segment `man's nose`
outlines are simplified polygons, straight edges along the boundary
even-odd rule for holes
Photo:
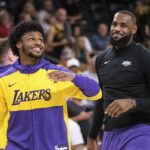
[[[36,45],[40,45],[41,44],[41,40],[37,39],[36,38],[35,43]]]
[[[121,29],[119,25],[118,25],[114,27],[115,32],[116,31],[120,31]]]

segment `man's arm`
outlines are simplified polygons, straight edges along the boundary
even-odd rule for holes
[[[93,117],[92,124],[90,129],[89,136],[87,143],[87,149],[90,150],[96,150],[97,148],[97,144],[96,140],[98,135],[103,123],[104,114],[103,103],[103,99],[101,98],[102,99],[98,100],[95,106]],[[96,59],[95,66],[97,74],[99,80],[99,84],[101,88],[102,91],[102,84],[100,78],[99,71],[98,73],[101,58],[103,57],[103,54],[100,54]]]
[[[150,66],[150,50],[145,48],[146,47],[140,46],[139,46],[142,50],[143,48],[142,54],[140,56],[140,64],[141,70],[143,74],[143,76],[147,85],[147,89],[145,90],[150,91],[150,68],[149,70]],[[137,97],[134,98],[136,102],[136,109],[142,111],[146,112],[150,112],[150,97],[148,98],[135,98]]]
[[[94,139],[96,139],[100,130],[101,127],[103,123],[104,112],[103,107],[103,100],[101,99],[102,100],[98,100],[95,106],[94,112],[93,116],[92,125],[90,129],[89,136],[89,138]]]
[[[70,96],[71,96],[82,99],[87,98],[90,100],[96,100],[100,98],[101,98],[102,94],[98,85],[95,81],[89,78],[78,74],[74,74],[74,73],[67,71],[69,72],[63,71],[55,71],[48,73],[48,75],[49,79],[53,80],[55,83],[59,81],[66,82],[64,81],[69,81],[73,83],[74,83],[75,86],[71,86],[74,84],[68,84],[68,91],[66,88],[67,95]],[[66,87],[67,89],[67,84]]]
[[[90,129],[89,136],[87,143],[87,149],[90,150],[96,150],[97,146],[97,142],[96,140],[97,138],[103,123],[104,112],[103,107],[103,100],[101,99],[102,100],[98,100],[95,106],[93,117],[92,124]]]

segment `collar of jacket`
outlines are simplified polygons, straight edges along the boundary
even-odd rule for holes
[[[133,50],[135,43],[134,41],[132,42],[128,45],[123,47],[115,47],[114,45],[113,50],[116,55],[119,55],[127,53],[131,51],[132,48]]]
[[[25,74],[29,74],[33,73],[37,71],[41,68],[45,68],[46,66],[52,64],[48,61],[47,61],[43,58],[41,58],[38,64],[30,65],[24,65],[20,64],[19,59],[18,59],[14,62],[13,67],[20,71],[21,72]]]

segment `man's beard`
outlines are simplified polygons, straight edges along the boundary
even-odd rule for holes
[[[29,55],[27,56],[31,56],[29,57],[39,59],[43,57],[44,53],[43,53],[40,55],[36,55],[31,52],[27,54]]]
[[[130,34],[129,36],[125,36],[125,37],[118,39],[120,40],[115,40],[111,35],[110,40],[111,45],[121,47],[127,46],[131,40],[132,36]]]

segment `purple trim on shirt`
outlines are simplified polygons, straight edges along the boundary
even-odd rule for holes
[[[8,65],[6,69],[5,67],[6,70],[2,73],[0,73],[0,78],[8,75],[13,73],[17,71],[16,69],[12,67],[12,65],[9,66]]]
[[[77,86],[79,87],[81,91],[83,91],[84,94],[89,97],[95,96],[100,90],[98,83],[91,79],[82,75],[80,75],[76,74],[75,77],[72,82]]]
[[[71,71],[63,67],[54,65],[55,64],[52,64],[48,61],[42,58],[43,59],[40,59],[39,63],[34,65],[28,65],[24,66],[26,65],[21,65],[18,58],[18,60],[16,60],[16,61],[13,65],[16,69],[21,71],[22,73],[26,74],[30,74],[35,72],[42,68],[47,70],[51,69],[52,70],[59,70],[68,72],[72,72]]]
[[[45,66],[50,64],[51,63],[47,61],[42,58],[42,60],[41,58],[38,64],[30,65],[24,65],[20,64],[19,59],[17,59],[13,65],[13,67],[17,69],[17,70],[21,70],[19,71],[25,74],[30,74],[35,72],[39,70],[39,69],[44,67]]]
[[[4,73],[5,71],[9,69],[12,65],[10,64],[8,65],[1,65],[0,68],[0,74]]]

